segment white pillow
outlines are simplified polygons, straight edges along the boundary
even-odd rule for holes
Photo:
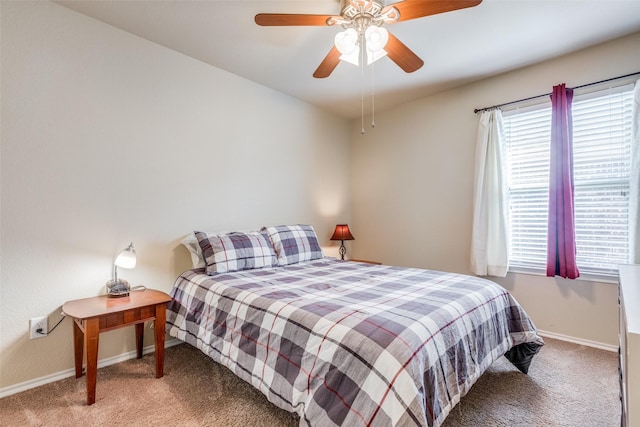
[[[192,262],[192,268],[204,268],[206,265],[200,246],[194,232],[192,232],[184,238],[181,242],[182,245],[186,247],[190,254]]]

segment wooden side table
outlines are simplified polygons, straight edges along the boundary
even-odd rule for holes
[[[66,302],[62,307],[62,311],[74,320],[73,332],[74,340],[74,353],[76,378],[82,377],[83,352],[86,351],[86,375],[87,405],[95,404],[99,333],[130,325],[135,325],[137,358],[142,358],[144,322],[154,320],[156,378],[163,377],[165,335],[166,305],[172,298],[165,293],[157,290],[146,289],[142,291],[132,291],[129,296],[116,298],[104,295],[96,297],[75,300]]]
[[[355,259],[350,259],[349,261],[355,262],[366,263],[370,264],[381,265],[381,262],[367,260]]]

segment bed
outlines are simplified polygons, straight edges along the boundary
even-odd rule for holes
[[[212,273],[211,264],[184,272],[175,282],[167,312],[167,328],[170,335],[191,344],[259,390],[276,406],[300,415],[300,426],[439,426],[479,377],[495,360],[504,355],[525,374],[533,356],[543,344],[530,318],[507,291],[493,282],[480,278],[444,272],[344,261],[318,256],[308,260],[298,256],[291,262],[280,260],[276,244],[268,261],[256,269],[254,260],[251,268],[220,268]],[[203,235],[205,256],[208,248],[210,262],[217,249],[207,247],[211,240]],[[263,232],[267,246],[272,244]]]

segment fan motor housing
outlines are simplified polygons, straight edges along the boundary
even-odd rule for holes
[[[388,7],[387,3],[391,4],[393,2],[376,0],[341,0],[341,14],[342,21],[331,17],[327,22],[328,25],[333,25],[340,22],[345,28],[351,27],[356,29],[359,33],[363,33],[365,29],[371,25],[381,26],[384,23],[394,23],[398,21],[400,15],[396,7]]]
[[[352,19],[356,16],[360,14],[361,10],[359,3],[365,6],[364,13],[373,17],[378,15],[384,7],[383,3],[377,0],[341,0],[341,16],[348,19]],[[366,3],[370,3],[370,7],[365,7]]]

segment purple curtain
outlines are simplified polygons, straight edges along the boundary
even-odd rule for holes
[[[550,164],[549,199],[548,232],[547,259],[547,276],[559,276],[572,279],[579,277],[579,273],[576,263],[576,251],[574,217],[574,199],[572,133],[572,126],[571,105],[574,91],[562,84],[554,87],[551,97],[552,105],[552,116]]]

